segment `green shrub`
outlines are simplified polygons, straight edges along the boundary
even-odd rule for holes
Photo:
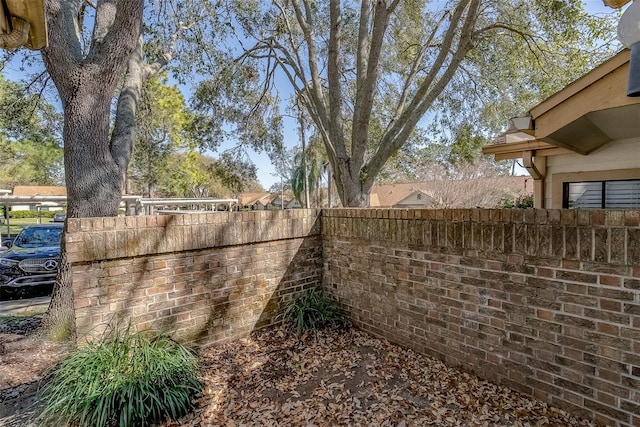
[[[151,338],[145,333],[132,333],[128,327],[124,332],[116,332],[113,337],[101,342],[88,344],[76,350],[56,367],[42,393],[45,407],[39,421],[45,425],[104,426],[139,426],[150,425],[168,417],[175,420],[192,409],[192,397],[203,387],[198,377],[199,370],[196,355],[164,334]]]
[[[520,196],[514,199],[502,199],[500,207],[504,209],[520,209],[533,208],[534,202],[533,195],[526,196]]]
[[[34,210],[10,210],[9,213],[9,217],[14,219],[31,218],[38,218],[38,212]],[[63,211],[47,211],[44,210],[40,211],[40,218],[52,218],[57,213]]]
[[[328,296],[319,288],[311,288],[295,300],[285,306],[281,314],[283,322],[300,335],[308,331],[315,331],[327,327],[344,327],[349,325],[349,322],[344,311],[337,301]]]

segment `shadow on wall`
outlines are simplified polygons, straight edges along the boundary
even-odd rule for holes
[[[317,235],[304,238],[288,263],[281,266],[286,268],[277,286],[269,298],[262,307],[259,317],[254,325],[257,329],[268,326],[281,321],[276,317],[286,305],[296,299],[307,290],[322,285],[323,264],[321,236]]]
[[[125,325],[131,321],[137,329],[160,329],[172,331],[179,339],[204,345],[225,341],[249,334],[252,330],[273,324],[283,301],[290,300],[307,288],[320,285],[322,278],[322,253],[319,219],[316,211],[305,211],[306,215],[299,213],[232,213],[186,216],[148,217],[144,227],[139,227],[128,234],[117,224],[113,227],[115,234],[115,247],[99,261],[73,264],[76,320],[80,341],[100,336],[118,325]],[[101,242],[110,240],[104,229],[93,233],[93,238],[85,236],[84,241]],[[122,244],[129,247],[128,253],[140,251],[144,254],[123,257],[119,249]]]

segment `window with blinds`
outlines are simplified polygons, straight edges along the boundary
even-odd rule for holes
[[[576,209],[592,209],[609,208],[613,209],[617,208],[622,209],[640,209],[640,180],[622,180],[618,181],[600,181],[582,182],[564,183],[563,200],[563,208]]]

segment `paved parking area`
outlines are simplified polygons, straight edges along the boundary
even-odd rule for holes
[[[0,301],[0,316],[7,315],[18,315],[27,313],[36,310],[40,312],[46,311],[50,302],[51,298],[50,296],[45,296],[41,297],[37,297],[17,300]]]

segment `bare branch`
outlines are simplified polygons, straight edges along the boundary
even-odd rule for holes
[[[505,24],[499,23],[495,23],[495,24],[488,26],[482,28],[474,32],[473,38],[478,38],[485,33],[495,30],[503,29],[515,34],[519,36],[526,44],[531,53],[532,53],[538,62],[542,62],[539,54],[541,50],[539,46],[535,41],[535,37],[531,34],[523,31],[511,26]]]
[[[303,0],[305,4],[305,15],[301,10],[299,0],[293,0],[292,5],[294,9],[297,21],[303,32],[307,46],[308,63],[309,67],[312,87],[310,93],[324,126],[328,129],[330,127],[329,116],[327,112],[327,108],[324,97],[318,64],[318,55],[313,32],[310,27],[312,20],[312,16],[310,8],[307,2],[309,0]]]
[[[467,4],[461,1],[452,17],[452,23],[449,28],[444,45],[450,47],[453,40],[453,35],[448,42],[447,37],[453,32],[459,32],[460,36],[457,47],[452,56],[444,72],[435,80],[437,73],[444,63],[444,57],[437,68],[431,70],[432,78],[425,81],[418,91],[421,96],[416,95],[406,113],[402,115],[402,118],[386,131],[378,148],[367,168],[370,175],[375,177],[389,157],[400,148],[412,132],[419,121],[444,89],[457,70],[460,64],[472,46],[473,29],[478,15],[480,0],[469,0],[468,9],[461,27],[457,28]],[[449,55],[449,48],[440,51],[440,57]],[[428,87],[424,86],[428,80]],[[460,7],[464,4],[464,8]]]
[[[341,66],[340,59],[341,31],[341,15],[340,0],[330,0],[330,9],[329,14],[330,24],[328,50],[328,68],[327,72],[328,76],[329,92],[329,117],[330,121],[329,134],[332,143],[339,147],[343,147],[344,143],[342,125],[342,87],[340,77],[340,70]]]
[[[439,52],[429,72],[422,82],[408,107],[398,120],[391,122],[385,132],[385,136],[388,135],[387,139],[394,139],[404,124],[403,117],[411,111],[415,111],[419,103],[428,95],[431,85],[445,63],[448,56],[455,37],[458,32],[458,26],[463,16],[469,0],[464,0],[459,2],[450,19],[448,28],[442,43],[439,48]]]
[[[357,76],[357,86],[360,87],[360,92],[355,101],[354,112],[354,121],[352,129],[352,165],[359,170],[364,160],[364,156],[368,143],[369,126],[377,82],[381,51],[385,33],[387,32],[390,14],[398,3],[394,2],[388,9],[379,1],[374,8],[374,18],[368,57],[366,63],[366,74],[363,76]]]
[[[358,34],[356,70],[356,76],[360,76],[356,81],[356,99],[358,99],[362,90],[362,81],[366,76],[366,70],[367,56],[369,41],[369,25],[371,14],[371,3],[364,0],[361,4],[360,18]]]
[[[421,51],[416,55],[406,79],[405,79],[401,93],[396,108],[393,119],[392,119],[391,123],[396,122],[400,117],[402,113],[404,113],[410,89],[418,73],[423,70],[420,66],[424,54],[434,40],[442,25],[450,14],[450,11],[445,11],[440,19],[433,29],[427,40],[422,47]]]

